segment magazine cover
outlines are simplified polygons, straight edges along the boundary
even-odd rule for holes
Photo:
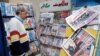
[[[59,56],[59,49],[50,47],[51,46],[45,46],[41,45],[40,47],[41,51],[41,56]]]
[[[40,16],[40,22],[44,24],[47,23],[53,23],[54,13],[41,13]]]
[[[59,28],[59,24],[53,24],[51,30],[51,34],[56,36],[57,32]]]
[[[82,8],[80,9],[79,10],[68,17],[66,19],[66,23],[67,21],[68,25],[72,27],[72,29],[76,31],[76,30],[89,23],[99,15],[92,10],[88,8]]]
[[[49,27],[44,27],[44,29],[42,29],[42,34],[49,35],[51,35],[51,28]]]
[[[63,38],[67,37],[65,36],[66,28],[67,26],[64,24],[59,24],[59,27],[56,34],[58,36]]]
[[[95,39],[90,35],[82,29],[77,30],[79,31],[74,32],[74,33],[62,46],[62,47],[66,52],[68,55],[69,56],[81,56],[84,52],[84,50],[85,52],[87,48],[93,43]]]

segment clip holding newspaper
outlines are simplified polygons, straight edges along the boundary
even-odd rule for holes
[[[72,27],[72,29],[76,31],[77,30],[83,26],[89,23],[98,16],[98,13],[97,13],[89,8],[83,8],[79,9],[79,10],[68,17],[66,19],[66,23],[67,21],[68,25]]]
[[[93,44],[93,43],[95,40],[92,36],[85,31],[83,30],[85,29],[79,29],[78,31],[74,32],[70,38],[62,45],[62,47],[68,55],[69,56],[79,56],[83,55],[84,56],[83,54],[87,54],[85,53],[88,47],[92,44]],[[86,55],[89,56],[89,54]]]

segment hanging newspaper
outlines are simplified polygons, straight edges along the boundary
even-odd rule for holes
[[[82,29],[80,29],[72,35],[62,46],[62,47],[66,52],[68,55],[69,56],[81,56],[84,52],[85,54],[86,49],[93,43],[95,39],[90,35]],[[88,54],[88,56],[89,56],[89,55]]]
[[[72,29],[76,31],[76,30],[89,23],[99,15],[92,10],[88,8],[81,8],[81,9],[74,13],[70,16],[66,18],[66,21],[68,24],[69,25],[73,28]]]

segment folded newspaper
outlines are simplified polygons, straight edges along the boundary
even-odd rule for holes
[[[97,38],[95,43],[96,45],[95,46],[96,48],[94,50],[94,55],[92,56],[100,56],[100,31],[98,31]]]
[[[68,39],[67,40],[67,41],[63,43],[62,47],[68,55],[69,56],[80,56],[84,53],[85,53],[88,47],[92,44],[93,44],[93,43],[95,40],[92,36],[85,31],[83,30],[85,29],[79,29],[78,31],[74,32],[70,38]],[[89,56],[89,55],[90,54],[86,55]]]
[[[73,13],[73,14],[66,18],[66,22],[67,22],[69,26],[71,26],[72,29],[76,31],[77,30],[83,26],[89,23],[93,20],[96,19],[97,15],[98,17],[98,13],[97,13],[93,10],[89,8],[82,8],[77,11]]]

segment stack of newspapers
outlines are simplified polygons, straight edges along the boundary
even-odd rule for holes
[[[99,29],[100,31],[100,13],[99,11],[100,7],[99,5],[97,6],[89,7],[85,8],[83,7],[80,9],[72,12],[72,14],[68,17],[66,19],[67,24],[71,27],[74,31],[68,39],[63,41],[62,48],[64,49],[68,56],[99,56],[100,54],[99,55],[100,50],[99,47],[100,43],[99,45],[100,40],[98,40],[100,36],[99,32],[100,33]]]

